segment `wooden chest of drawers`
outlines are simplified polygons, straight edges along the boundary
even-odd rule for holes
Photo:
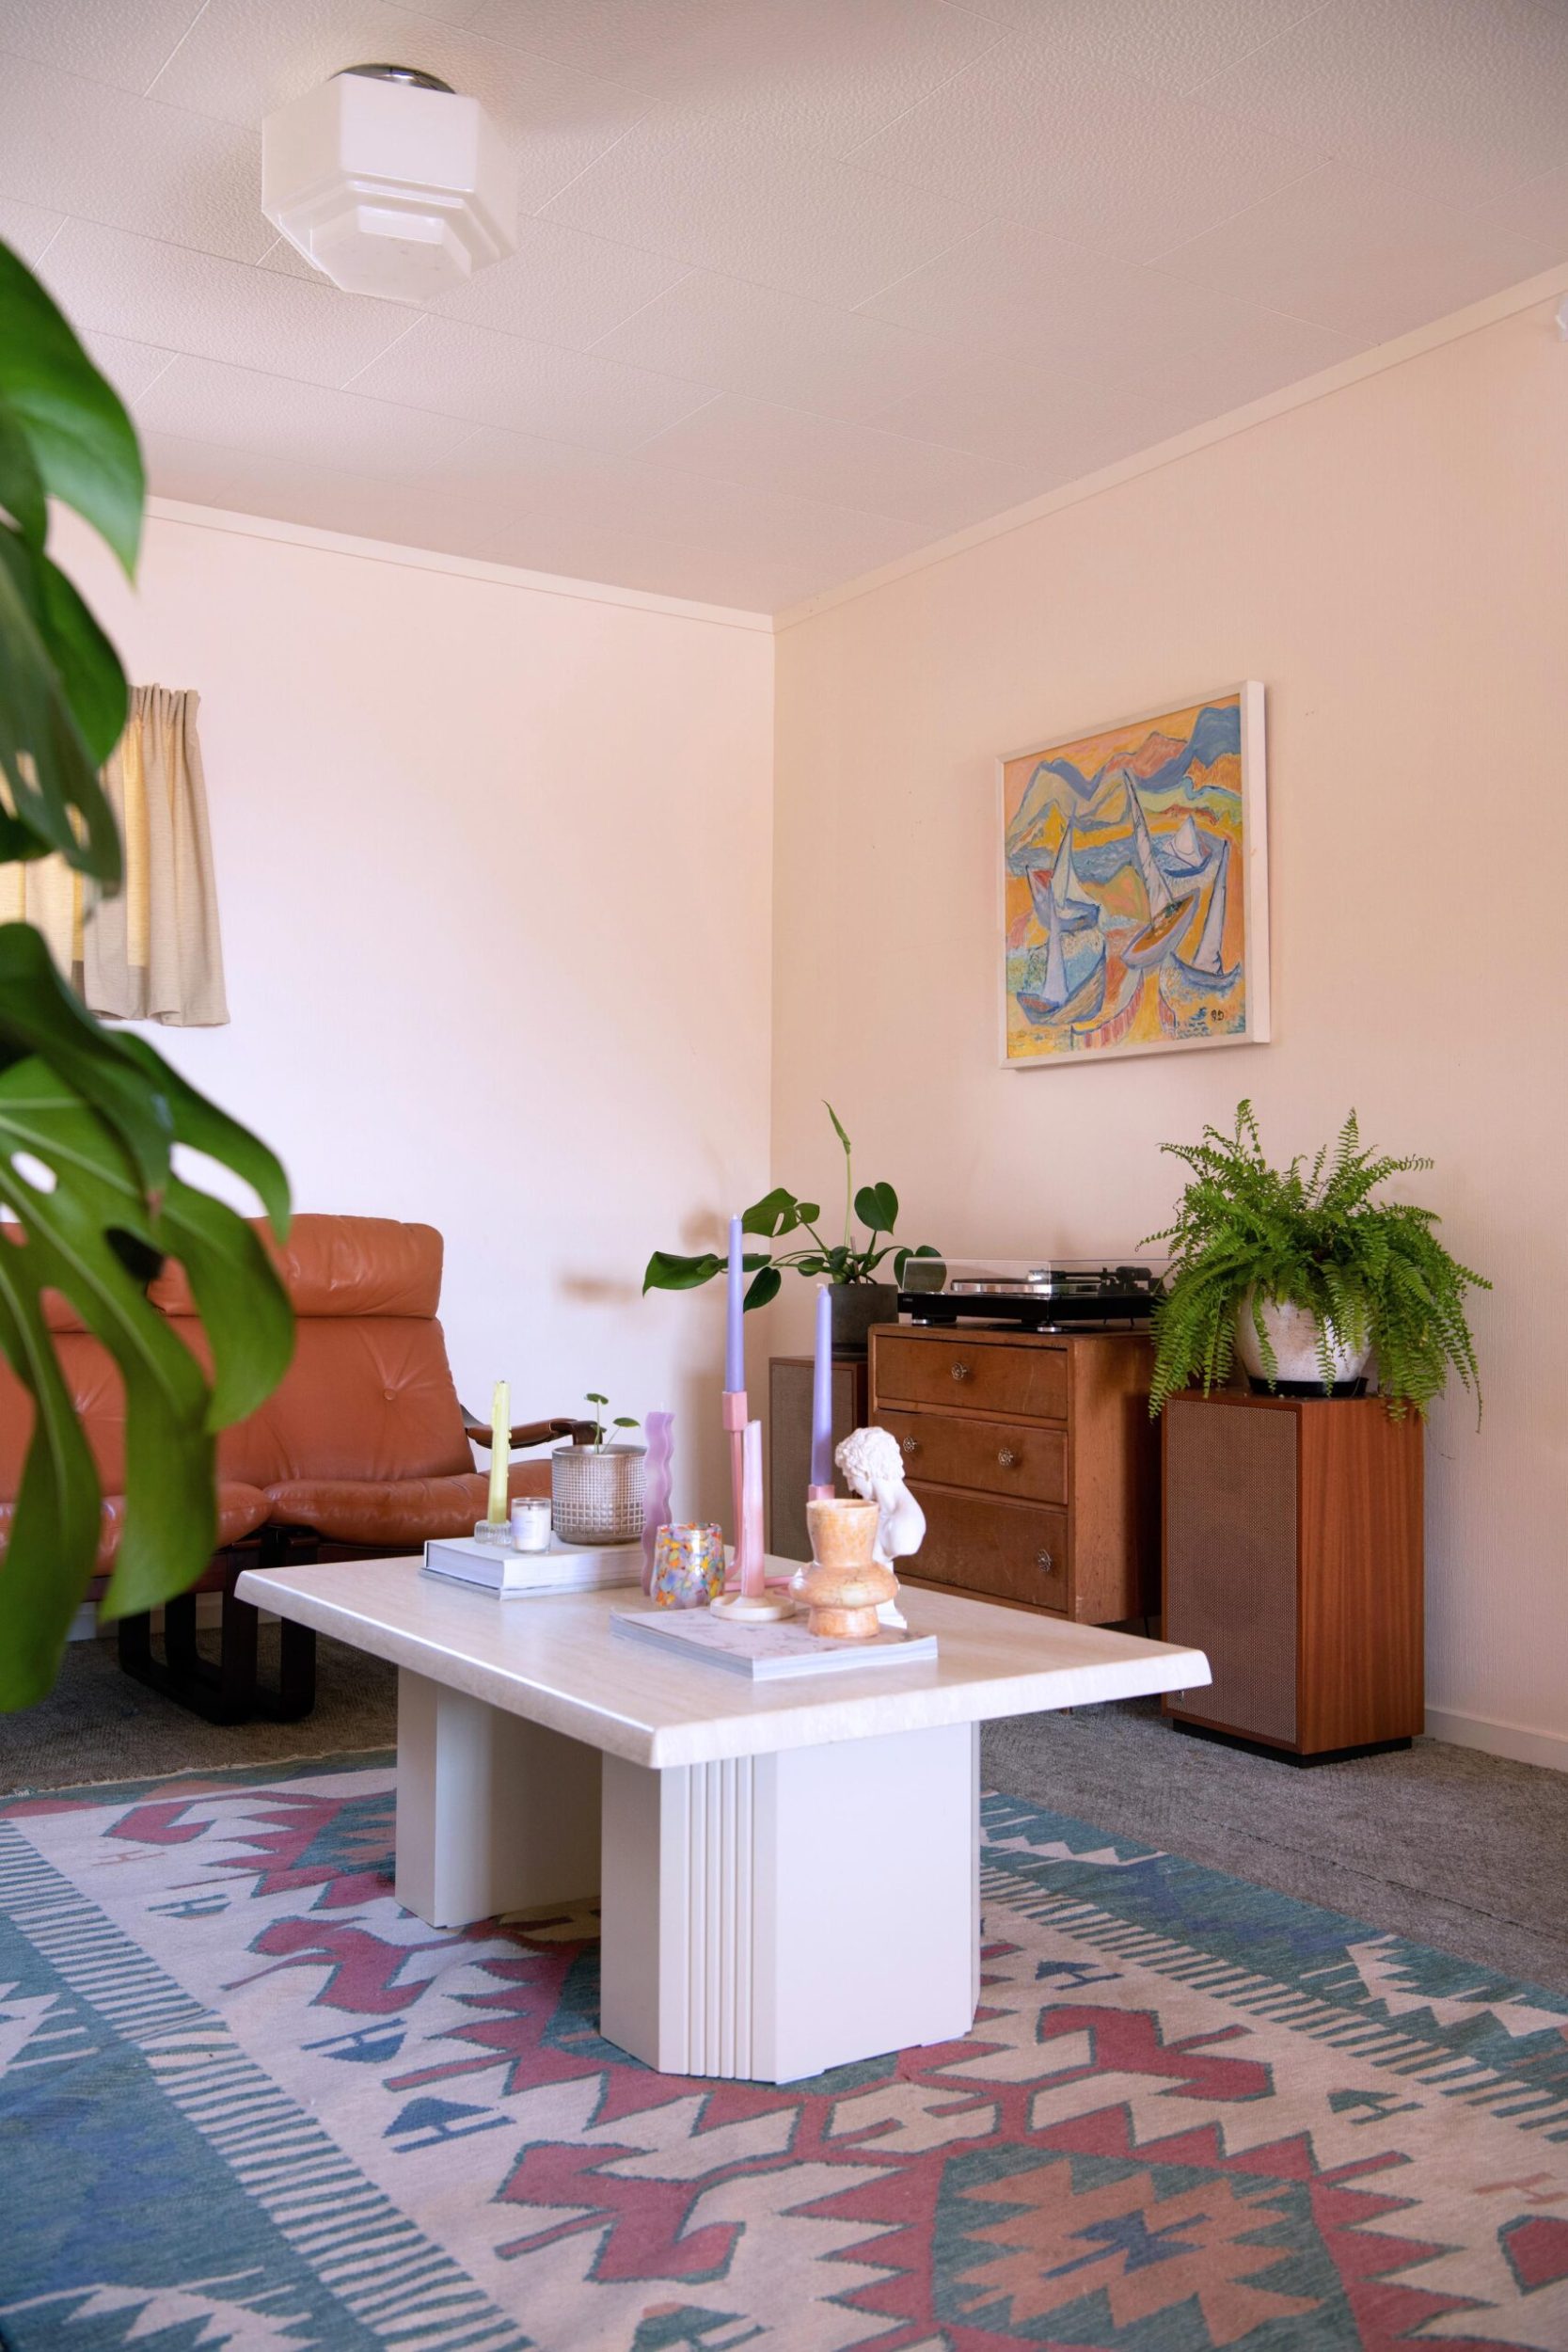
[[[900,1439],[909,1482],[927,1516],[927,1535],[910,1579],[1025,1604],[1088,1623],[1115,1623],[1139,1617],[1158,1606],[1158,1447],[1147,1403],[1152,1347],[1145,1336],[1132,1332],[1038,1335],[990,1329],[960,1330],[879,1326],[870,1338],[871,1419]]]

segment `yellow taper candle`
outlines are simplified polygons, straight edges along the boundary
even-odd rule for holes
[[[492,1441],[487,1514],[487,1521],[494,1526],[509,1519],[510,1418],[509,1384],[504,1380],[498,1380],[493,1388]]]

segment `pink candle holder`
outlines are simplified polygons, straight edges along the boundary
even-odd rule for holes
[[[742,1434],[743,1483],[735,1565],[738,1589],[713,1603],[716,1614],[743,1622],[774,1622],[793,1615],[794,1604],[784,1591],[769,1592],[767,1582],[763,1528],[762,1467],[762,1431],[760,1420],[747,1422]]]

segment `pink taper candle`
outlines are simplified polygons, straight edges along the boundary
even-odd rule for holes
[[[743,1495],[736,1561],[740,1592],[749,1598],[757,1599],[766,1597],[766,1580],[763,1515],[762,1424],[758,1419],[748,1422],[743,1434]]]
[[[816,1295],[812,1428],[809,1491],[813,1500],[830,1497],[833,1490],[832,1295],[830,1285],[819,1285]]]

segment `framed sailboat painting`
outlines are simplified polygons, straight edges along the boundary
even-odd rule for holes
[[[1260,1041],[1270,1037],[1264,689],[1249,681],[1191,702],[1021,751],[1000,761],[1002,1058],[1006,1067],[1028,1067]]]

